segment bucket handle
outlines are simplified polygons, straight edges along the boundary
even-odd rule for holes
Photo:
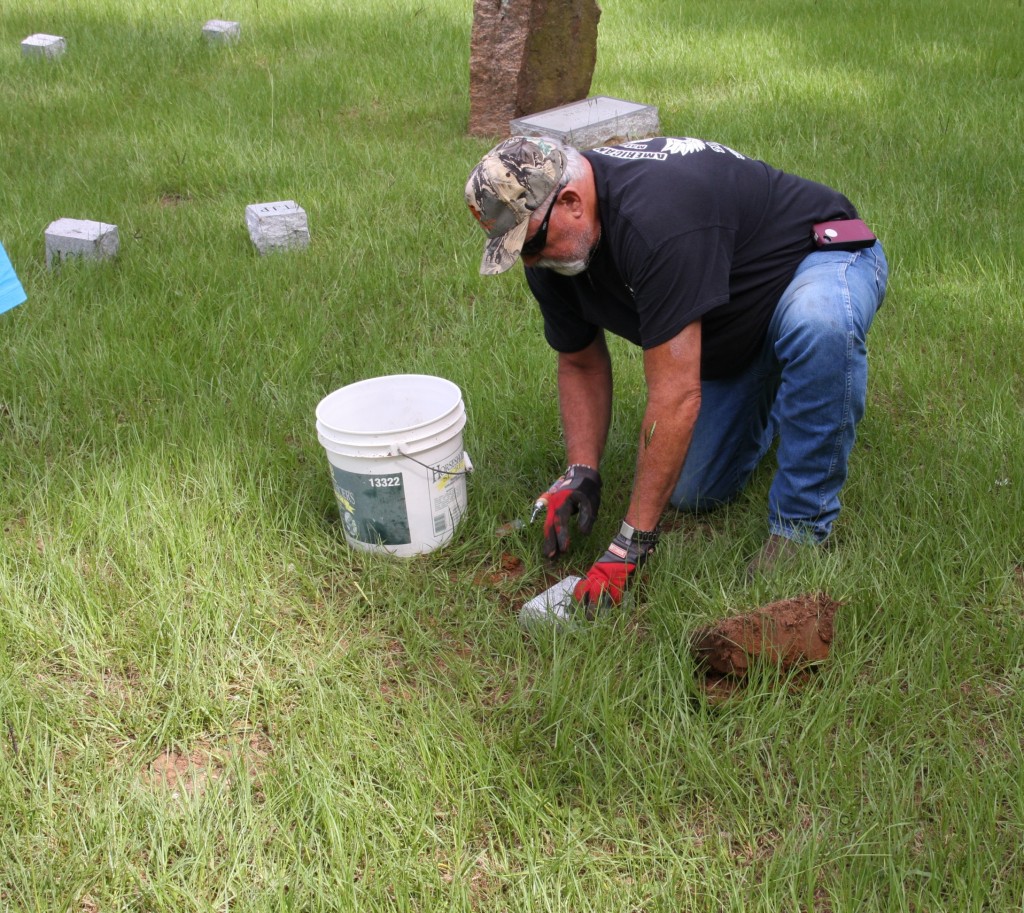
[[[467,468],[463,471],[450,471],[445,473],[445,475],[455,476],[462,475],[467,476],[473,472],[475,468],[467,451],[463,450],[463,459]],[[418,465],[431,470],[438,471],[435,467],[420,461],[408,454],[404,453],[399,448],[398,455]]]

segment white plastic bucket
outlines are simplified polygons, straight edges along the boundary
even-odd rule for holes
[[[427,375],[394,375],[363,380],[338,389],[321,400],[316,409],[317,436],[326,453],[346,539],[352,547],[406,557],[431,551],[450,541],[467,508],[466,475],[473,468],[461,442],[466,416],[460,388],[450,381]]]

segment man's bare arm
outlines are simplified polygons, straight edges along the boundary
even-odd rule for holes
[[[700,371],[701,347],[701,325],[699,320],[688,326],[666,343],[645,351],[644,364],[648,395],[640,436],[633,491],[626,517],[628,523],[640,530],[654,530],[681,472],[689,447],[701,402]]]
[[[605,446],[610,425],[613,382],[611,360],[603,332],[586,348],[576,353],[560,353],[558,357],[558,387],[561,416],[569,464],[581,463],[597,469]]]

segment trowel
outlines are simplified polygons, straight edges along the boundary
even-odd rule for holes
[[[572,575],[563,579],[525,603],[520,611],[518,618],[519,624],[524,627],[549,624],[562,625],[570,623],[574,615],[573,594],[576,584],[582,579],[578,576]]]

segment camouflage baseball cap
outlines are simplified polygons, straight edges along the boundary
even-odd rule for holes
[[[513,266],[519,256],[526,237],[531,216],[560,183],[566,163],[564,156],[554,141],[544,137],[514,136],[504,141],[487,153],[470,174],[465,190],[467,204],[488,237],[479,273],[486,275],[501,273]]]

